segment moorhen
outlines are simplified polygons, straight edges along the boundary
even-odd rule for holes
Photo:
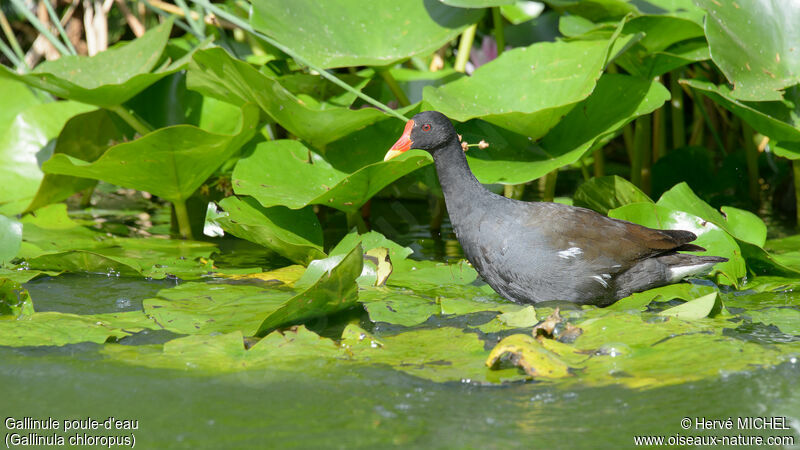
[[[448,213],[456,235],[467,258],[491,287],[505,298],[518,303],[534,303],[553,300],[605,306],[633,293],[676,282],[685,277],[709,271],[714,264],[728,260],[722,257],[682,254],[678,251],[705,251],[702,247],[689,243],[697,238],[691,231],[652,229],[629,222],[610,218],[588,209],[547,202],[522,202],[494,194],[483,186],[471,172],[454,127],[446,116],[436,111],[426,111],[418,114],[408,121],[402,135],[383,159],[388,160],[410,149],[422,149],[431,153],[443,192]]]

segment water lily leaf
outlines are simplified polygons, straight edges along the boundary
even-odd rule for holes
[[[670,15],[643,15],[627,21],[623,33],[634,34],[641,33],[642,37],[630,50],[622,54],[615,62],[631,74],[651,79],[655,77],[690,63],[709,59],[710,57],[702,26],[702,20],[698,22],[688,18],[683,18]]]
[[[800,311],[790,307],[784,308],[771,308],[758,311],[746,311],[744,314],[750,317],[753,322],[759,322],[765,325],[772,325],[776,326],[784,333],[797,336],[800,335]]]
[[[800,152],[791,146],[800,141],[800,122],[789,107],[783,103],[775,102],[745,102],[736,98],[730,88],[726,86],[716,86],[711,83],[698,80],[681,80],[681,83],[688,85],[738,116],[752,126],[755,130],[768,136],[774,141],[782,144],[773,147],[778,155],[792,159],[800,159]],[[792,92],[793,96],[797,95],[795,87],[786,92]]]
[[[519,48],[504,52],[501,56],[477,69],[472,75],[436,88],[425,88],[423,96],[425,102],[452,119],[462,122],[474,118],[479,118],[514,132],[537,139],[543,136],[558,123],[565,114],[578,102],[586,98],[592,93],[606,63],[609,51],[615,39],[607,40],[537,43],[529,47]],[[531,91],[537,95],[527,95]]]
[[[463,315],[478,312],[491,311],[495,311],[503,313],[513,313],[525,309],[525,306],[516,304],[509,301],[493,301],[486,299],[479,300],[476,298],[452,298],[450,296],[440,299],[441,314],[452,315]]]
[[[438,0],[443,3],[450,6],[466,8],[484,8],[497,6],[514,4],[517,0]]]
[[[239,106],[253,101],[272,118],[293,134],[309,142],[316,147],[321,147],[377,121],[389,117],[384,112],[373,108],[367,108],[356,110],[324,103],[312,105],[308,98],[303,100],[281,85],[280,81],[263,74],[247,63],[234,58],[221,48],[197,51],[188,69],[187,83],[189,88]]]
[[[136,259],[116,256],[104,255],[96,251],[82,250],[68,250],[70,251],[49,253],[26,259],[28,266],[33,269],[51,270],[55,269],[73,272],[80,272],[99,273],[111,275],[138,276],[142,275],[142,268]]]
[[[491,146],[486,149],[471,149],[466,153],[471,168],[481,182],[513,184],[523,183],[542,176],[551,171],[576,161],[602,139],[609,136],[637,117],[650,113],[661,106],[669,97],[669,92],[658,82],[622,75],[608,74],[600,79],[590,96],[578,104],[562,119],[563,113],[556,118],[561,121],[536,145],[527,136],[538,138],[529,134],[521,135],[494,128],[479,122],[467,129],[458,127],[467,142],[476,142],[484,138]]]
[[[707,285],[684,283],[679,283],[660,287],[637,293],[621,299],[605,309],[618,311],[641,310],[654,301],[666,301],[674,299],[691,300],[701,296],[716,292],[714,288]]]
[[[53,154],[65,154],[84,161],[93,162],[111,146],[132,136],[132,130],[116,116],[106,110],[100,109],[72,117],[64,126],[57,139]],[[33,199],[27,207],[26,212],[32,211],[49,204],[59,202],[80,191],[95,186],[96,180],[63,175],[45,174]]]
[[[253,2],[251,23],[256,29],[291,47],[303,58],[325,68],[359,66],[383,66],[419,54],[427,54],[437,49],[457,36],[465,28],[481,19],[485,11],[450,7],[438,1],[421,0],[398,2],[391,0],[377,0],[366,2],[347,0],[332,3],[309,0],[257,0]]]
[[[767,233],[767,228],[764,222],[756,215],[748,211],[729,206],[722,206],[721,210],[724,215],[731,234],[736,238],[760,247],[765,245]]]
[[[384,289],[380,290],[367,289],[359,291],[359,302],[363,303],[365,308],[369,314],[370,320],[374,322],[383,322],[410,327],[423,323],[428,320],[431,316],[439,314],[440,308],[433,300],[408,293],[396,293],[391,290]]]
[[[293,295],[291,291],[276,289],[267,285],[211,284],[200,282],[190,282],[168,289],[161,290],[155,298],[143,300],[143,311],[167,330],[183,334],[229,333],[235,331],[239,331],[249,336],[254,334],[265,317],[275,311]]]
[[[23,75],[17,74],[4,66],[0,67],[0,77],[12,78],[51,93],[58,97],[105,107],[110,107],[120,105],[161,78],[180,69],[179,65],[156,67],[160,60],[172,28],[172,21],[169,20],[149,31],[141,37],[123,45],[116,46],[92,57],[78,56],[64,56],[58,59],[40,64],[31,73]]]
[[[533,327],[538,321],[534,307],[530,305],[528,305],[517,311],[504,312],[497,317],[499,321],[510,327],[518,328]]]
[[[431,261],[419,261],[408,259],[397,262],[394,266],[394,271],[387,281],[387,285],[405,287],[416,290],[421,290],[437,288],[443,285],[468,285],[477,279],[477,273],[467,261],[463,260],[453,264],[442,263]]]
[[[357,303],[358,293],[358,287],[355,281],[362,271],[363,257],[362,247],[357,243],[352,249],[343,256],[332,250],[330,259],[337,260],[336,264],[327,270],[320,273],[316,281],[308,288],[288,300],[279,308],[267,316],[261,323],[256,334],[262,336],[281,325],[331,314],[352,307]]]
[[[734,98],[751,101],[782,100],[781,90],[800,83],[800,59],[796,58],[797,44],[800,40],[800,32],[793,25],[800,21],[800,9],[788,6],[780,0],[749,0],[720,2],[712,0],[697,0],[697,4],[708,12],[705,23],[705,33],[708,39],[712,59],[734,86],[731,94]],[[758,35],[758,39],[750,38]],[[758,14],[751,13],[758,10]]]
[[[658,204],[646,203],[637,203],[623,206],[619,208],[609,211],[609,217],[626,220],[652,228],[663,229],[674,229],[687,230],[695,233],[698,237],[694,243],[708,250],[703,254],[726,257],[729,261],[715,265],[713,273],[718,273],[723,276],[719,281],[729,284],[738,284],[738,280],[746,275],[745,264],[739,245],[729,234],[713,223],[690,213],[672,209]]]
[[[17,347],[22,346],[59,346],[82,342],[104,343],[111,338],[120,338],[128,336],[144,329],[161,329],[152,321],[139,311],[89,315],[81,315],[53,312],[44,312],[23,316],[16,320],[0,320],[0,345]]]
[[[22,224],[15,220],[0,214],[0,267],[9,262],[18,254],[22,240]]]
[[[686,320],[701,319],[709,316],[715,306],[719,306],[719,297],[717,292],[713,292],[703,296],[689,301],[683,304],[665,310],[658,313],[661,315],[675,317]]]
[[[245,347],[243,335],[239,330],[225,334],[187,336],[169,341],[162,346],[131,346],[107,344],[102,351],[109,358],[127,363],[157,368],[168,368],[214,372],[227,372],[251,369],[271,369],[298,370],[301,366],[305,371],[316,362],[328,363],[347,356],[344,350],[329,339],[323,338],[301,326],[289,330],[273,332],[258,342],[249,349]]]
[[[4,106],[0,112],[0,129],[5,133],[5,128],[10,125],[18,114],[29,108],[43,103],[42,99],[38,97],[34,90],[23,83],[10,79],[0,77],[0,91],[4,92],[4,99],[3,97]]]
[[[602,214],[608,214],[608,211],[632,203],[640,203],[652,202],[652,200],[637,187],[634,184],[616,175],[593,178],[579,186],[573,198],[573,205],[588,208],[596,211]]]
[[[561,378],[569,376],[569,366],[561,360],[554,354],[543,347],[538,339],[526,334],[515,334],[505,338],[494,347],[485,362],[486,366],[491,368],[496,367],[504,356],[509,355],[513,365],[523,369],[527,375],[537,378]]]
[[[89,162],[64,154],[56,154],[43,165],[43,170],[48,173],[96,179],[121,186],[149,192],[173,202],[185,200],[228,158],[253,136],[258,118],[258,112],[254,105],[245,105],[242,109],[240,127],[234,135],[220,135],[211,133],[190,125],[179,125],[160,129],[134,141],[113,146],[94,162]]]
[[[224,230],[240,238],[262,245],[291,260],[306,265],[315,259],[325,258],[325,254],[322,249],[322,229],[316,216],[310,208],[292,210],[282,206],[265,208],[252,198],[227,197],[218,203],[224,211],[211,218],[212,222],[216,223]]]
[[[342,172],[334,168],[320,156],[294,140],[280,140],[260,143],[250,156],[241,159],[236,165],[232,175],[234,191],[239,195],[251,195],[266,207],[281,205],[296,209],[312,204],[322,204],[346,211],[356,211],[374,195],[390,183],[414,170],[421,165],[430,161],[430,156],[423,151],[410,152],[388,161],[371,164],[351,173]],[[303,179],[299,185],[297,179]]]
[[[35,194],[43,177],[40,164],[48,158],[52,148],[49,144],[59,133],[71,116],[95,109],[90,106],[68,101],[35,105],[17,114],[10,123],[0,123],[0,160],[4,161],[0,166],[0,183],[5,187],[0,193],[0,211],[10,215],[22,212]]]
[[[377,340],[355,325],[348,325],[343,332],[341,343],[352,352],[355,361],[372,364],[386,364],[397,370],[422,378],[438,382],[453,381],[487,383],[496,383],[506,380],[523,379],[515,370],[490,371],[483,365],[489,352],[484,349],[484,344],[475,333],[468,333],[456,328],[448,327],[415,330],[392,336],[379,336]]]
[[[19,282],[6,278],[0,278],[0,320],[6,320],[10,318],[16,319],[22,316],[29,316],[34,313],[33,304],[29,294],[27,290],[23,288]]]

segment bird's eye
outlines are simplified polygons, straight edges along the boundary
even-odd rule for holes
[[[422,131],[427,132],[429,132],[431,129],[431,125],[429,124],[423,124],[421,127]]]

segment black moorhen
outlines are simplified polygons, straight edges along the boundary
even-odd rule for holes
[[[682,254],[677,251],[705,251],[702,247],[689,243],[697,238],[691,231],[652,229],[625,221],[609,218],[588,209],[547,202],[530,203],[509,199],[488,191],[472,174],[452,123],[445,115],[435,111],[426,111],[415,115],[406,125],[401,137],[384,158],[388,160],[410,149],[423,149],[432,154],[453,228],[467,258],[491,287],[507,299],[521,303],[561,300],[582,304],[608,305],[632,293],[676,282],[687,276],[708,272],[715,263],[728,261],[723,257]]]

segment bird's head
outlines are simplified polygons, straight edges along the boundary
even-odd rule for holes
[[[435,150],[443,147],[453,140],[457,141],[457,136],[454,127],[448,118],[444,115],[436,111],[425,111],[415,115],[407,122],[403,134],[385,155],[384,161],[387,161],[411,149],[420,149],[425,150],[433,154]]]

